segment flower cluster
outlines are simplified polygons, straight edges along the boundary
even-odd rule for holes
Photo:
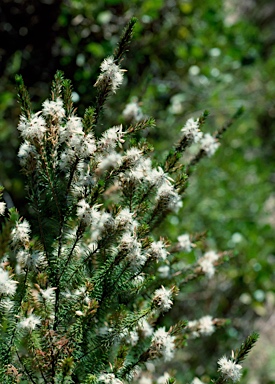
[[[134,121],[138,122],[139,121],[143,118],[143,114],[141,109],[137,102],[135,101],[133,101],[126,105],[125,108],[122,113],[125,120],[130,121]]]
[[[161,240],[159,241],[154,241],[152,242],[148,251],[149,256],[156,260],[157,262],[166,260],[166,259],[168,255],[165,244]]]
[[[30,332],[34,330],[37,326],[41,324],[41,319],[38,317],[32,314],[31,313],[28,317],[24,318],[18,323],[18,327],[26,330]]]
[[[103,61],[100,67],[101,71],[101,73],[98,78],[95,84],[93,85],[96,87],[102,86],[105,84],[109,85],[111,89],[114,94],[118,88],[122,83],[123,79],[123,72],[126,70],[121,69],[117,63],[115,61],[113,56],[110,56]]]
[[[242,366],[234,361],[226,358],[226,356],[224,356],[218,360],[218,364],[219,366],[218,371],[221,372],[222,376],[227,380],[229,379],[233,381],[234,383],[239,381],[241,377],[242,373],[241,372]]]
[[[196,143],[202,138],[203,134],[199,129],[199,119],[195,120],[192,118],[190,118],[186,123],[184,127],[181,130],[182,133],[183,131],[183,136],[189,141]]]
[[[4,202],[0,202],[0,215],[4,215],[6,207],[6,203]]]
[[[157,357],[165,359],[163,360],[165,361],[169,361],[173,358],[174,354],[175,346],[174,340],[175,342],[175,337],[170,335],[169,332],[166,332],[164,327],[158,329],[154,332],[151,344],[150,351],[153,359]]]
[[[61,98],[57,98],[56,100],[47,100],[43,103],[42,108],[43,115],[46,117],[50,117],[53,119],[60,120],[65,117],[65,111],[63,107],[63,102]]]
[[[168,311],[171,307],[173,303],[171,299],[172,294],[172,290],[168,290],[162,286],[161,288],[156,290],[154,294],[153,301],[157,308],[161,310],[160,311],[164,312]]]
[[[182,234],[177,238],[178,242],[178,246],[179,250],[187,252],[190,252],[194,246],[195,245],[191,242],[189,234]]]
[[[12,241],[13,245],[16,247],[22,245],[26,247],[28,244],[30,240],[30,232],[31,232],[29,223],[28,222],[25,218],[22,222],[17,222],[11,233]]]
[[[198,263],[202,270],[206,275],[209,278],[213,277],[213,276],[215,272],[215,268],[214,263],[219,259],[219,255],[216,252],[212,251],[207,251],[198,261]]]
[[[212,334],[215,330],[214,324],[213,323],[213,319],[211,316],[207,315],[208,316],[204,316],[198,320],[189,321],[188,324],[188,329],[193,333],[191,333],[194,338],[198,337],[202,335],[202,336],[206,335],[207,336]]]
[[[98,381],[103,383],[106,384],[122,384],[122,381],[115,377],[115,375],[111,373],[103,373],[98,377]]]
[[[43,138],[47,129],[46,122],[43,117],[42,117],[40,112],[38,112],[38,113],[34,115],[29,119],[28,120],[25,116],[21,116],[20,119],[18,126],[18,129],[21,133],[22,138],[23,138],[32,142],[36,140],[41,141],[42,141]]]
[[[8,272],[4,270],[0,267],[0,295],[4,295],[11,296],[15,294],[18,282],[14,280],[10,277]]]
[[[195,377],[192,381],[191,384],[204,384],[199,378]]]
[[[210,157],[211,156],[215,153],[220,144],[219,144],[215,138],[208,133],[207,133],[205,134],[204,134],[200,142],[201,149]]]

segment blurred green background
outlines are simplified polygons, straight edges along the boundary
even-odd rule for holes
[[[126,104],[135,98],[140,102],[143,113],[156,119],[156,129],[146,133],[148,140],[155,146],[160,157],[169,150],[187,119],[198,116],[206,109],[211,113],[204,130],[213,132],[224,124],[242,104],[246,112],[223,137],[222,144],[214,157],[200,163],[190,182],[179,217],[172,216],[162,228],[163,234],[175,240],[183,232],[196,233],[206,232],[206,247],[222,251],[231,250],[236,256],[221,268],[213,281],[202,280],[178,297],[178,305],[171,315],[175,319],[181,318],[193,319],[206,314],[232,319],[231,324],[210,337],[189,342],[189,348],[179,353],[172,366],[180,372],[177,377],[179,382],[190,382],[195,374],[207,381],[216,368],[216,361],[222,354],[229,353],[253,328],[261,332],[261,338],[246,365],[250,370],[244,374],[243,382],[253,384],[275,384],[274,328],[275,324],[275,263],[274,246],[275,208],[274,174],[275,122],[275,76],[275,3],[271,0],[143,0],[103,0],[99,1],[69,0],[2,0],[0,6],[0,31],[1,35],[0,58],[0,182],[6,189],[5,198],[9,206],[14,205],[28,218],[23,179],[16,156],[19,145],[17,126],[20,110],[16,100],[14,75],[21,73],[30,92],[35,111],[39,109],[42,102],[48,97],[52,78],[58,68],[73,82],[75,103],[80,116],[93,100],[95,93],[94,85],[102,59],[111,54],[126,23],[133,15],[139,19],[129,53],[121,66],[127,70],[123,87],[108,100],[104,117],[99,121],[101,130],[121,122],[125,124],[121,115]]]

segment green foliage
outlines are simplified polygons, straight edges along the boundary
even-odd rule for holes
[[[207,316],[189,326],[186,320],[179,320],[167,330],[161,326],[163,314],[169,311],[181,287],[204,275],[211,278],[224,257],[213,251],[208,252],[182,273],[180,251],[190,252],[195,245],[184,235],[186,245],[179,236],[177,243],[171,245],[172,258],[168,259],[168,240],[156,237],[156,230],[170,214],[177,211],[181,205],[181,196],[190,175],[183,173],[184,166],[176,167],[186,149],[197,143],[195,160],[184,165],[189,170],[203,157],[212,155],[217,148],[216,137],[199,131],[209,113],[205,113],[197,120],[190,119],[183,130],[179,145],[175,144],[166,173],[152,156],[153,148],[144,139],[139,142],[135,136],[148,127],[155,126],[151,117],[130,125],[123,131],[121,125],[108,128],[97,140],[93,132],[108,95],[120,85],[122,76],[120,66],[111,57],[101,64],[101,72],[95,85],[98,89],[95,107],[86,110],[83,121],[76,116],[72,101],[72,87],[61,71],[56,72],[52,85],[51,99],[43,102],[42,111],[33,115],[24,108],[18,128],[24,141],[19,152],[20,161],[27,180],[28,196],[33,213],[32,236],[29,222],[19,217],[16,210],[10,210],[9,226],[3,236],[3,254],[7,260],[1,267],[0,272],[5,278],[0,299],[4,310],[1,322],[1,364],[6,367],[5,373],[24,383],[24,379],[32,383],[61,381],[65,383],[98,381],[119,383],[123,380],[133,380],[136,368],[144,366],[149,361],[171,360],[176,345],[184,347],[189,336],[210,334],[225,321]],[[136,20],[131,20],[121,37],[115,56],[119,60],[127,49]],[[237,358],[242,359],[251,348],[254,340],[252,336],[241,348]],[[22,81],[18,95],[24,106],[30,102]],[[165,265],[172,271],[161,276],[157,263]]]
[[[137,26],[132,49],[122,63],[127,70],[127,87],[108,100],[96,134],[115,122],[126,124],[121,114],[126,102],[136,95],[142,102],[141,107],[145,115],[153,114],[157,123],[157,128],[141,130],[139,134],[133,133],[131,145],[146,137],[159,150],[155,157],[164,161],[180,129],[189,115],[199,116],[206,107],[211,112],[206,124],[216,133],[224,126],[240,105],[244,105],[245,112],[236,125],[223,136],[223,144],[213,161],[203,160],[188,181],[189,188],[184,190],[185,200],[179,219],[173,214],[159,230],[159,236],[169,233],[174,241],[181,232],[204,234],[199,245],[234,250],[235,257],[225,271],[221,270],[212,294],[203,299],[195,309],[183,300],[182,306],[190,319],[201,316],[201,307],[207,308],[208,313],[214,313],[218,307],[221,317],[243,318],[243,321],[234,321],[221,337],[223,349],[246,335],[246,323],[268,315],[268,302],[274,298],[273,274],[274,230],[270,205],[273,192],[273,104],[274,94],[273,77],[274,59],[272,43],[265,44],[269,27],[261,21],[259,29],[257,21],[266,5],[261,2],[261,12],[248,10],[243,14],[239,4],[234,10],[235,20],[230,19],[230,13],[221,2],[209,0],[201,4],[194,0],[190,2],[154,2],[147,0],[142,3],[121,1],[82,2],[77,1],[63,2],[60,11],[55,28],[55,41],[49,40],[49,45],[54,47],[54,57],[43,52],[47,69],[37,65],[37,52],[32,42],[28,42],[27,50],[20,47],[12,53],[7,62],[4,52],[2,64],[6,69],[1,80],[0,115],[2,126],[0,135],[1,147],[1,160],[0,165],[1,181],[21,214],[30,218],[24,194],[22,177],[15,157],[19,142],[13,126],[19,112],[14,103],[14,75],[18,72],[23,73],[35,106],[47,97],[49,80],[57,68],[61,68],[72,81],[81,101],[74,104],[82,115],[97,92],[92,86],[99,62],[115,49],[118,39],[110,36],[110,31],[117,33],[134,13],[140,21]],[[186,370],[202,366],[210,348],[216,356],[222,352],[213,338],[209,338],[200,349],[202,355],[188,364]],[[200,246],[190,255],[182,255],[182,264],[196,260],[201,254]],[[89,108],[87,115],[87,134],[94,125],[94,108]],[[178,185],[187,185],[184,167],[178,169]],[[56,231],[56,221],[47,227],[45,240]],[[35,234],[39,235],[41,222],[34,222]],[[5,227],[5,252],[7,247],[9,223]],[[28,22],[25,13],[28,7],[23,6],[19,14]],[[33,188],[33,193],[44,198],[39,188]],[[68,116],[72,112],[68,102],[64,104]],[[41,208],[33,199],[32,207],[38,212]],[[101,186],[94,193],[94,198],[102,192]],[[201,281],[201,292],[209,286]],[[146,211],[146,206],[141,202],[140,209]],[[49,203],[46,210],[55,211]],[[41,185],[47,184],[47,174]],[[181,160],[177,159],[179,165],[186,165]],[[142,126],[143,121],[131,125]],[[36,17],[41,17],[37,6]],[[47,17],[47,23],[50,27],[51,18]],[[35,248],[41,247],[41,242],[37,242]],[[215,365],[207,359],[210,368]],[[51,190],[46,200],[53,196]],[[192,149],[189,159],[195,155]],[[173,316],[178,320],[178,314],[174,312]],[[18,32],[21,26],[12,30]],[[35,76],[39,67],[39,77]]]
[[[236,350],[234,354],[234,359],[237,364],[243,361],[251,350],[256,342],[258,341],[259,335],[257,332],[253,332],[252,334],[247,337],[247,338],[241,346],[240,349]]]

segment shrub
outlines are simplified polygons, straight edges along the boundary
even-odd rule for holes
[[[51,98],[44,102],[41,111],[33,114],[28,94],[21,77],[17,76],[18,92],[22,108],[18,129],[23,140],[18,155],[26,181],[27,194],[32,212],[31,224],[14,209],[10,209],[2,227],[1,240],[0,292],[1,318],[0,376],[3,383],[93,383],[100,382],[118,384],[123,381],[152,380],[174,382],[167,372],[159,378],[151,372],[144,376],[142,369],[149,369],[149,362],[166,364],[173,358],[176,347],[186,347],[188,339],[208,336],[225,323],[225,319],[214,318],[208,314],[189,322],[184,318],[169,328],[162,324],[172,307],[177,305],[176,295],[192,281],[203,276],[212,280],[218,265],[230,258],[230,254],[202,248],[201,235],[181,234],[174,244],[165,235],[157,237],[156,230],[170,213],[179,211],[187,184],[195,165],[206,156],[212,156],[219,145],[218,139],[241,112],[236,113],[232,120],[213,135],[200,131],[208,116],[206,111],[197,119],[189,119],[182,129],[180,138],[166,156],[156,159],[153,148],[137,133],[154,125],[153,118],[144,118],[140,106],[133,102],[124,111],[126,130],[122,125],[112,126],[96,138],[95,133],[106,99],[116,92],[123,80],[122,59],[128,47],[136,20],[132,19],[124,31],[114,54],[102,62],[101,71],[95,83],[97,94],[94,106],[87,109],[82,120],[77,114],[72,101],[72,88],[61,72],[57,72],[52,85]],[[224,356],[218,360],[218,373],[215,383],[224,383],[229,379],[236,383],[241,377],[241,363],[259,336],[253,332],[230,358]],[[181,259],[196,246],[201,249],[201,256],[194,262],[183,268]],[[182,154],[192,146],[196,153],[185,162],[181,161]],[[6,208],[3,201],[0,205],[0,214],[4,216]],[[196,377],[192,383],[202,382]]]

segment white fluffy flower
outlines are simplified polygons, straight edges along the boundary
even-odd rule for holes
[[[138,383],[139,384],[152,384],[153,382],[152,378],[148,376],[144,375],[143,375],[139,378]]]
[[[215,138],[208,133],[205,133],[200,141],[200,146],[202,150],[204,150],[209,157],[213,155],[216,151],[220,144],[219,144]]]
[[[83,136],[82,140],[79,144],[78,146],[75,146],[75,150],[78,156],[83,158],[87,158],[94,154],[97,148],[96,145],[94,137],[92,133],[88,133],[90,134]]]
[[[224,356],[218,360],[218,364],[219,366],[218,370],[226,380],[230,379],[234,382],[238,382],[240,379],[242,374],[241,373],[242,366],[239,364],[237,364],[233,361],[226,358],[226,356]]]
[[[122,84],[123,78],[123,72],[126,70],[121,69],[115,62],[113,57],[111,56],[103,60],[103,62],[100,67],[101,69],[101,73],[98,78],[95,84],[94,85],[95,87],[100,86],[104,84],[108,84],[111,88],[112,92],[114,92],[115,93],[117,88]]]
[[[129,148],[126,152],[125,156],[123,157],[123,161],[128,167],[133,166],[140,160],[142,155],[142,151],[135,147]]]
[[[71,143],[75,140],[80,140],[83,136],[84,135],[82,121],[80,117],[73,116],[68,119],[68,120],[65,126],[64,126],[60,128],[59,137],[60,142],[68,141]]]
[[[30,141],[35,140],[41,141],[42,140],[47,129],[46,123],[43,117],[38,114],[41,112],[38,112],[29,119],[28,120],[25,116],[21,116],[20,119],[18,126],[18,130],[21,132],[21,136],[25,139]]]
[[[166,278],[168,277],[170,273],[170,269],[169,265],[164,265],[158,268],[159,276],[162,278]]]
[[[8,298],[2,298],[0,301],[0,309],[2,313],[5,312],[7,313],[11,311],[14,306],[15,302],[7,297]]]
[[[5,295],[9,295],[13,296],[16,291],[16,289],[18,282],[11,279],[8,272],[4,270],[0,267],[0,295],[4,294]]]
[[[169,210],[176,211],[182,206],[182,202],[180,197],[173,187],[170,183],[165,183],[157,190],[156,200],[163,210]]]
[[[200,258],[198,262],[199,265],[201,266],[202,270],[208,278],[210,278],[214,276],[215,272],[215,268],[212,262],[206,259],[202,258]]]
[[[164,374],[157,379],[157,384],[166,384],[168,379],[170,378],[170,376],[168,372],[164,372]]]
[[[205,253],[203,257],[201,257],[198,261],[199,266],[203,269],[202,270],[206,275],[206,276],[210,278],[213,277],[213,276],[215,272],[214,262],[218,260],[219,259],[219,255],[215,252],[214,251],[210,251],[206,253]]]
[[[199,335],[203,335],[207,336],[212,334],[215,330],[215,328],[213,324],[213,319],[211,316],[207,315],[205,316],[204,316],[198,320],[189,321],[188,326],[188,330],[189,328],[192,332],[192,336],[195,338],[201,336]]]
[[[110,373],[102,373],[97,379],[105,384],[123,384],[123,382],[117,378],[116,378],[114,374]]]
[[[123,138],[124,134],[122,125],[118,125],[120,126],[115,126],[111,128],[110,128],[104,132],[98,142],[98,146],[100,150],[108,151],[115,148],[117,144],[122,143],[124,142]]]
[[[88,133],[90,134],[85,135],[81,118],[74,116],[67,121],[66,125],[60,128],[59,139],[61,143],[66,141],[73,155],[76,155],[81,158],[86,158],[92,155],[97,149],[96,144],[93,133]]]
[[[130,331],[127,338],[127,342],[133,346],[134,346],[138,343],[139,337],[138,332],[134,330],[132,331]]]
[[[132,121],[133,120],[138,122],[139,121],[143,118],[143,114],[141,109],[137,102],[133,101],[135,102],[131,102],[126,105],[125,108],[122,113],[124,118],[128,121]]]
[[[140,330],[144,336],[144,337],[148,337],[152,335],[154,331],[152,326],[150,325],[146,319],[141,319],[138,324],[138,326]]]
[[[167,254],[168,254],[166,250],[165,245],[163,242],[164,241],[153,241],[151,244],[149,249],[148,250],[148,254],[158,262],[159,261],[163,261],[167,258]]]
[[[199,319],[199,332],[203,335],[211,335],[215,330],[215,328],[213,324],[213,320],[212,316],[206,315]]]
[[[142,246],[141,244],[136,237],[131,235],[131,234],[127,232],[123,234],[119,247],[120,251],[127,253],[126,254],[126,259],[130,261],[132,266],[137,267],[139,267],[143,265],[146,261],[147,257],[142,253],[141,248],[142,250]]]
[[[85,225],[89,225],[91,222],[91,209],[89,205],[85,200],[86,199],[82,199],[78,202],[77,207],[77,215],[80,220],[82,220]]]
[[[129,175],[130,179],[140,181],[143,179],[144,179],[148,180],[152,171],[151,160],[152,159],[148,158],[145,159],[141,157],[139,162],[137,162],[133,168],[131,170]]]
[[[115,226],[120,230],[129,231],[133,231],[134,229],[137,225],[137,221],[133,219],[133,214],[128,208],[124,208],[118,213],[115,219]]]
[[[178,241],[178,245],[181,251],[190,252],[194,246],[195,245],[191,243],[189,234],[182,234],[184,235],[180,235],[177,239]]]
[[[29,238],[30,232],[31,232],[29,223],[28,222],[25,218],[22,222],[16,222],[16,224],[11,233],[12,242],[14,246],[25,245],[27,245],[28,244],[30,239]]]
[[[22,269],[27,268],[31,270],[37,271],[40,267],[44,267],[46,264],[46,259],[43,253],[38,251],[35,251],[31,253],[24,249],[22,249],[17,252],[16,257],[17,264],[16,267],[16,271],[17,275],[22,273]]]
[[[6,203],[4,202],[0,202],[0,215],[4,215],[6,207]]]
[[[204,258],[212,262],[214,262],[218,260],[219,259],[219,255],[214,251],[209,251],[204,254]]]
[[[169,333],[165,331],[165,327],[163,327],[158,329],[154,332],[152,340],[150,349],[154,357],[163,357],[165,361],[169,361],[173,358],[174,354],[175,345],[174,343],[175,337],[170,335]]]
[[[168,290],[162,286],[162,287],[156,290],[154,294],[153,301],[154,303],[157,307],[159,309],[163,312],[165,312],[169,310],[173,304],[173,302],[171,299],[172,294],[171,290]]]
[[[73,162],[76,156],[76,154],[74,150],[70,148],[66,148],[62,153],[60,158],[59,165],[59,166],[61,170],[65,170],[70,167],[70,166]]]
[[[118,153],[114,151],[112,151],[106,156],[102,156],[99,161],[97,168],[97,172],[102,173],[102,172],[111,168],[116,168],[120,166],[122,162],[122,156]]]
[[[190,118],[186,123],[184,127],[181,130],[181,131],[186,139],[190,141],[192,141],[196,143],[201,139],[203,135],[201,131],[199,129],[199,119],[195,120],[192,118]]]
[[[63,101],[59,98],[57,98],[56,101],[46,99],[42,105],[42,111],[44,116],[49,116],[53,118],[53,119],[60,120],[64,117],[65,117],[65,111],[63,107]]]
[[[163,184],[168,183],[173,180],[172,178],[168,176],[160,166],[157,167],[159,168],[152,168],[148,175],[146,179],[150,182],[150,184],[160,187]]]
[[[32,314],[22,320],[18,323],[18,327],[21,328],[26,329],[30,331],[34,330],[36,327],[36,326],[41,324],[41,322],[40,318]]]
[[[56,288],[47,288],[46,290],[40,289],[41,296],[42,296],[44,300],[50,303],[54,303],[55,299],[55,292]]]
[[[29,142],[28,141],[24,141],[21,145],[19,149],[18,155],[20,164],[22,166],[28,165],[30,157],[34,157],[38,155],[36,150],[34,146]]]
[[[192,381],[191,384],[204,384],[199,378],[195,377]]]

